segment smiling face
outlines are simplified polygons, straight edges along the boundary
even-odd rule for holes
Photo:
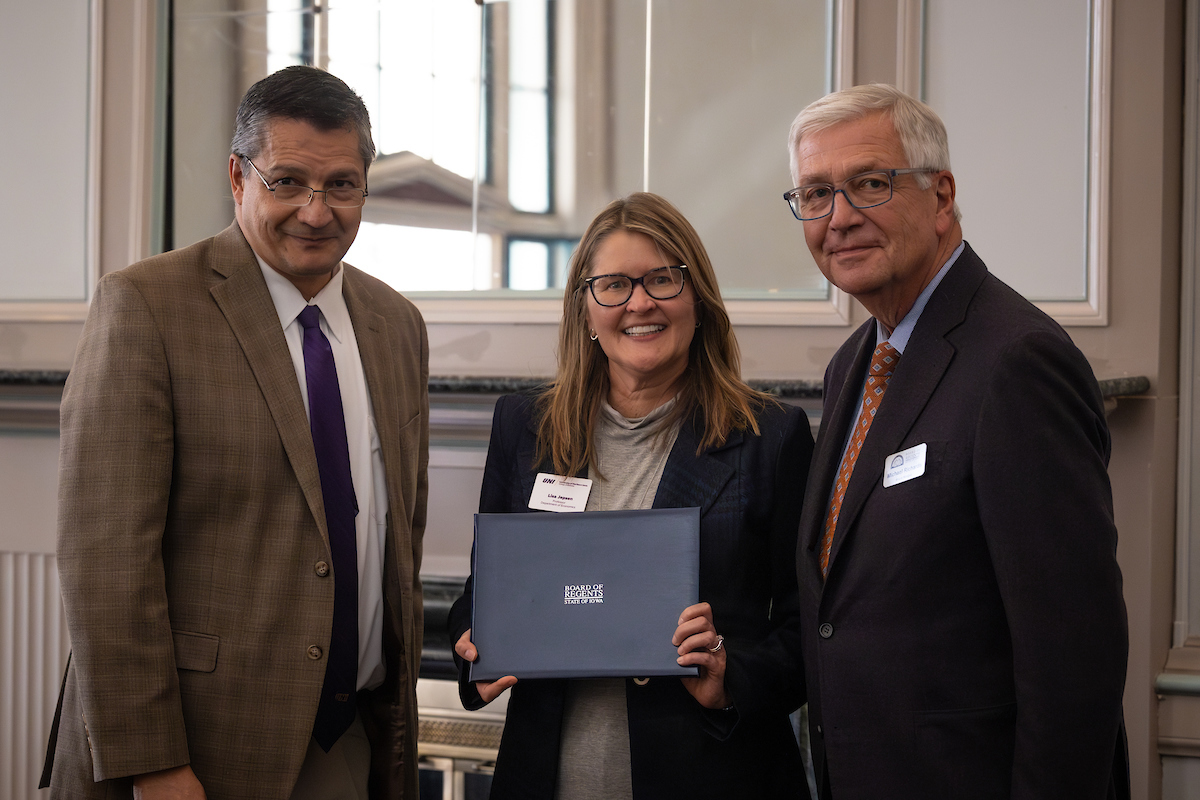
[[[231,156],[229,166],[237,222],[253,249],[268,265],[289,279],[308,300],[329,281],[354,240],[361,220],[361,208],[330,208],[318,194],[304,207],[288,206],[278,201],[251,169],[246,177],[236,156]],[[259,171],[272,188],[280,183],[291,183],[318,189],[341,187],[366,188],[366,176],[356,131],[340,129],[322,131],[301,120],[276,119],[269,122],[261,150],[253,159]]]
[[[695,292],[686,277],[683,291],[676,297],[665,300],[655,300],[648,295],[642,285],[635,285],[630,300],[622,306],[606,307],[598,304],[590,291],[586,292],[587,320],[607,358],[610,384],[614,394],[633,393],[649,388],[662,389],[661,401],[668,399],[677,388],[688,364],[689,350],[696,328]],[[678,264],[660,252],[651,238],[644,234],[618,229],[611,232],[596,248],[588,276],[616,274],[638,279],[653,269]],[[621,406],[610,397],[610,402],[621,411]]]
[[[949,171],[932,173],[933,187],[921,189],[915,174],[895,176],[892,200],[868,209],[854,209],[841,192],[836,195],[832,215],[803,223],[806,241],[820,270],[832,284],[854,296],[890,330],[901,320],[962,238],[953,216],[954,182]],[[908,168],[905,152],[887,114],[878,112],[805,136],[797,148],[797,186],[825,181],[839,187],[848,178],[870,170]]]

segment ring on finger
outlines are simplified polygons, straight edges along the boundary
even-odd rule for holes
[[[723,647],[724,636],[718,634],[715,646],[706,649],[711,653],[715,653],[721,650]]]

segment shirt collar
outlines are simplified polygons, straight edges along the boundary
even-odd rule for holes
[[[256,253],[255,254],[280,320],[281,326],[285,329],[291,325],[307,305],[318,305],[331,334],[340,342],[344,342],[352,324],[342,291],[344,279],[344,264],[339,263],[339,267],[330,280],[310,301],[306,301],[301,293],[286,277],[271,267]]]
[[[898,352],[902,354],[920,316],[928,302],[932,294],[960,255],[965,247],[964,239],[953,252],[947,261],[921,293],[912,307],[898,324],[889,337],[880,321],[876,320],[877,345],[887,340]]]

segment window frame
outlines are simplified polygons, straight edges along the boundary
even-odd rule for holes
[[[95,286],[101,274],[100,228],[101,214],[102,103],[101,96],[104,85],[104,61],[105,3],[100,0],[87,0],[88,32],[86,129],[85,133],[86,163],[83,222],[84,226],[83,300],[32,300],[0,299],[0,325],[30,323],[81,323],[86,317]],[[131,85],[135,91],[146,89],[147,79],[153,84],[153,63],[148,58],[139,58],[132,63]],[[148,219],[136,214],[130,220],[130,242],[139,242],[147,238]],[[150,144],[147,150],[153,152],[153,129],[141,131],[149,136],[149,143],[144,137],[138,144]],[[139,196],[135,208],[149,210],[152,206]],[[142,27],[143,34],[155,23],[152,15]],[[147,189],[147,185],[134,183],[130,188]]]

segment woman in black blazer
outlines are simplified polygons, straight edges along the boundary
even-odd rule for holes
[[[496,405],[479,509],[481,513],[526,512],[537,472],[593,478],[588,510],[613,507],[700,507],[700,603],[683,610],[673,640],[681,664],[698,666],[699,677],[609,681],[521,680],[469,683],[466,666],[478,656],[469,636],[473,579],[451,611],[449,625],[460,673],[460,694],[465,708],[476,709],[513,687],[492,788],[492,798],[657,798],[808,797],[803,767],[788,715],[805,700],[794,564],[799,515],[813,442],[805,414],[752,390],[740,380],[737,347],[707,254],[690,224],[665,199],[643,192],[612,203],[591,223],[573,257],[560,331],[558,376],[548,388],[535,394],[503,396]]]

